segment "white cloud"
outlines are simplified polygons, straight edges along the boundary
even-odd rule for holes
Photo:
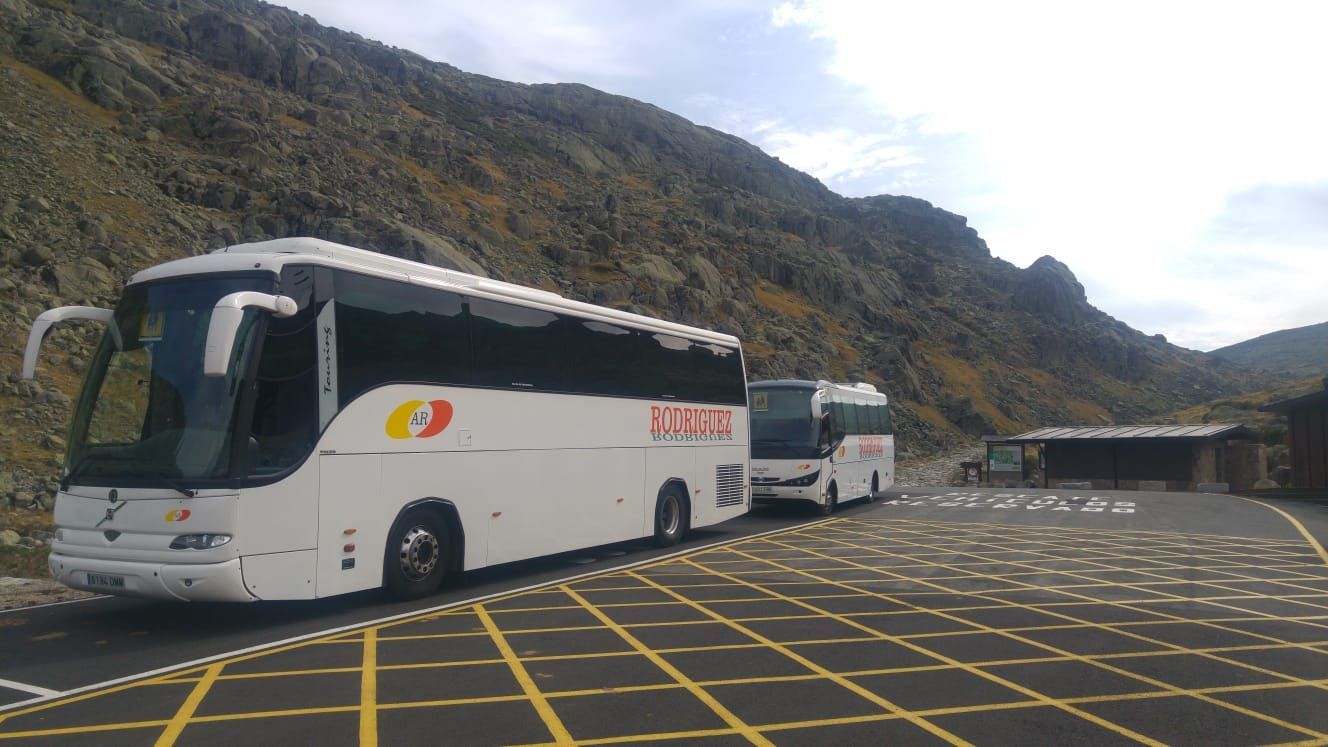
[[[942,133],[958,134],[979,153],[989,188],[964,192],[947,208],[969,215],[995,253],[1022,265],[1047,252],[1067,262],[1095,296],[1091,299],[1132,324],[1157,326],[1157,319],[1130,318],[1131,304],[1144,308],[1150,295],[1190,287],[1218,327],[1231,310],[1234,283],[1255,284],[1265,298],[1284,298],[1303,284],[1284,277],[1240,272],[1239,258],[1258,251],[1258,244],[1216,248],[1199,243],[1230,195],[1263,183],[1321,181],[1328,177],[1328,149],[1321,144],[1328,127],[1328,97],[1316,96],[1328,58],[1319,32],[1328,25],[1328,6],[1310,3],[1261,3],[1258,7],[1218,3],[1115,3],[1104,7],[1069,3],[891,3],[810,0],[779,5],[769,17],[774,28],[798,28],[833,45],[825,73],[859,89],[875,106],[881,118],[912,131],[904,140]],[[1166,276],[1169,256],[1226,263],[1232,277],[1196,285],[1189,277]],[[1328,319],[1328,305],[1319,300],[1309,313]],[[1279,314],[1244,309],[1276,325]],[[788,159],[795,166],[812,169],[819,161]],[[1179,329],[1168,336],[1187,341],[1188,332]]]
[[[760,132],[767,151],[824,181],[855,179],[868,175],[880,175],[886,172],[903,174],[906,167],[922,164],[922,160],[909,145],[901,144],[896,136],[888,134],[864,134],[841,128],[814,132],[800,132],[771,126]]]

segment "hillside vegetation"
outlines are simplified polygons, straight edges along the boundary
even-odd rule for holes
[[[1274,332],[1211,351],[1212,356],[1249,367],[1297,378],[1328,375],[1328,322]]]
[[[905,195],[847,199],[737,138],[692,123],[648,104],[576,85],[520,85],[482,77],[335,29],[281,8],[240,0],[0,0],[0,264],[0,312],[9,320],[0,332],[0,437],[5,441],[0,490],[40,490],[53,477],[74,390],[89,352],[91,330],[64,329],[53,336],[33,384],[15,376],[28,326],[39,311],[63,303],[111,304],[128,275],[151,264],[237,242],[306,234],[555,291],[566,296],[733,333],[743,338],[752,377],[822,377],[873,382],[893,398],[901,452],[920,454],[954,446],[983,433],[1053,424],[1145,421],[1196,403],[1266,386],[1272,377],[1144,335],[1090,306],[1071,269],[1048,255],[1024,270],[996,258],[964,218]]]

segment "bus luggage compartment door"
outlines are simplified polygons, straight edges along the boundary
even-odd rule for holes
[[[318,527],[317,592],[319,597],[378,587],[382,582],[382,566],[387,532],[399,506],[386,504],[381,493],[381,456],[376,454],[325,455],[320,455]]]

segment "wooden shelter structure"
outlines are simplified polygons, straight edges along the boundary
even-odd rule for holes
[[[1328,378],[1324,378],[1324,390],[1266,405],[1260,411],[1280,413],[1286,415],[1288,422],[1288,444],[1291,453],[1292,473],[1290,487],[1320,490],[1328,489]]]
[[[1122,489],[1168,491],[1195,491],[1202,485],[1225,485],[1224,489],[1236,490],[1248,488],[1265,475],[1262,445],[1258,444],[1254,433],[1240,424],[1202,424],[1198,425],[1139,425],[1048,427],[1000,440],[1007,444],[1038,444],[1045,462],[1044,487],[1058,487],[1066,483],[1101,489]]]

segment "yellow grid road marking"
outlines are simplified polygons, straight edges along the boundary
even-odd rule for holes
[[[1190,622],[1238,634],[1261,638],[1280,643],[1287,642],[1273,637],[1223,626],[1216,622],[1200,621],[1151,610],[1143,610],[1150,614],[1162,616],[1178,622]],[[1124,602],[1103,600],[1088,596],[1065,591],[1065,587],[1054,589],[1060,593],[1092,603],[1101,604],[1135,610],[1135,608]],[[1270,619],[1281,620],[1286,617],[1249,610],[1231,605],[1207,602],[1215,606],[1253,614],[1259,619]],[[1156,601],[1177,601],[1192,602],[1194,598],[1171,594],[1164,592],[1157,592],[1168,596],[1167,600]],[[949,593],[957,593],[953,589],[932,583],[930,579],[918,579],[919,582],[940,589]],[[1050,588],[1018,582],[1013,582],[1030,589],[1044,590]],[[1076,573],[1069,571],[1059,571],[1061,575],[1078,577]],[[1134,589],[1135,584],[1119,583],[1118,587]],[[1010,565],[1027,566],[1027,564],[1016,561],[1009,561]],[[936,567],[948,568],[947,564],[933,563]],[[1162,644],[1162,642],[1149,639],[1149,642]],[[926,536],[933,536],[921,532],[917,532]],[[1067,619],[1078,620],[1063,615]],[[860,566],[866,568],[872,568],[872,566]],[[957,552],[954,554],[967,554]]]
[[[198,682],[172,719],[168,722],[165,730],[155,743],[156,747],[172,747],[186,725],[193,716],[199,704],[215,682],[224,666],[223,664],[215,664],[207,668],[203,676]]]
[[[892,713],[900,715],[932,734],[952,744],[970,744],[961,738],[921,718],[914,716],[905,709],[837,673],[831,671],[746,626],[724,617],[695,601],[682,596],[675,591],[633,571],[629,574],[671,595],[714,619],[782,654],[796,662]]]
[[[359,739],[361,747],[376,747],[378,740],[377,715],[377,628],[369,628],[363,632],[363,649],[362,672],[360,692],[359,727]]]
[[[1209,697],[1213,694],[1309,686],[1328,690],[1328,680],[1302,678],[1219,656],[1226,652],[1308,649],[1322,656],[1323,641],[1293,642],[1221,624],[1284,619],[1327,630],[1320,615],[1277,615],[1224,603],[1268,600],[1328,610],[1328,589],[1300,584],[1328,581],[1319,565],[1283,561],[1306,556],[1303,545],[1289,541],[1143,531],[1068,530],[1060,528],[906,521],[875,522],[846,519],[746,541],[564,584],[563,588],[516,592],[487,603],[575,594],[576,607],[564,604],[486,610],[483,605],[440,611],[262,651],[0,715],[0,725],[13,717],[142,686],[195,684],[172,719],[2,733],[0,739],[166,727],[160,743],[172,744],[186,725],[284,716],[360,712],[362,731],[381,711],[487,702],[542,702],[552,714],[547,701],[603,693],[602,689],[542,692],[536,687],[517,695],[404,703],[377,703],[377,669],[440,668],[505,662],[510,666],[538,660],[593,659],[636,654],[625,652],[519,657],[504,638],[518,632],[583,631],[587,626],[503,630],[496,621],[509,612],[538,612],[583,608],[612,623],[600,608],[687,606],[743,630],[743,622],[822,617],[863,629],[869,637],[823,640],[827,644],[885,639],[910,647],[907,642],[963,632],[889,636],[855,621],[891,615],[925,613],[973,627],[970,634],[995,633],[1057,655],[970,664],[945,658],[919,646],[912,647],[943,663],[931,666],[835,672],[810,666],[814,674],[691,682],[697,688],[757,682],[832,681],[874,674],[960,669],[981,675],[981,668],[1058,661],[1080,661],[1112,671],[1111,660],[1196,654],[1278,678],[1280,682],[1195,689],[1178,688],[1122,669],[1118,673],[1163,689],[1118,695],[1028,701],[926,710],[901,709],[877,715],[751,726],[739,720],[727,728],[651,735],[619,735],[585,743],[627,742],[687,735],[741,735],[764,740],[763,734],[788,729],[904,718],[911,720],[952,713],[1190,696],[1327,741],[1326,735]],[[360,705],[200,716],[193,714],[215,681],[362,671]],[[481,621],[505,658],[377,666],[377,646],[384,641],[442,637],[483,637],[483,632],[388,636],[379,633],[401,625],[464,615]],[[364,647],[362,666],[221,675],[224,666],[306,646],[353,642]],[[1164,647],[1162,651],[1077,656],[1015,634],[1045,630],[1069,630],[1082,627],[1106,630]],[[935,596],[935,591],[882,594],[821,576],[852,568],[970,600],[967,605],[935,609],[906,602],[909,597]],[[1268,643],[1189,649],[1128,630],[1191,622]],[[1030,610],[1066,620],[1070,624],[997,628],[947,614],[953,612],[1007,608]],[[724,583],[682,583],[677,590],[739,585],[760,592],[761,598],[690,599],[664,585],[670,577],[721,578]],[[816,614],[733,618],[720,614],[725,606],[781,598]],[[1119,607],[1163,619],[1096,623],[1053,611],[1066,605]],[[1175,602],[1202,603],[1245,614],[1239,618],[1191,619],[1148,609],[1149,604]],[[813,600],[884,598],[909,609],[834,614],[810,604]],[[590,603],[583,594],[658,589],[678,601]],[[773,642],[649,649],[656,657],[668,652],[758,648],[797,654]],[[1021,587],[1080,600],[1019,604],[999,597]],[[1152,599],[1106,601],[1077,592],[1123,588],[1160,595]],[[850,590],[841,594],[782,595],[772,589],[814,583]],[[1007,584],[1003,590],[967,591],[948,588],[939,582],[981,579]],[[635,629],[712,623],[704,620],[618,624],[619,636]],[[1017,579],[1046,574],[1088,582],[1041,587]],[[1233,587],[1261,582],[1304,592],[1274,595]],[[1199,597],[1166,592],[1183,584],[1228,593]],[[1160,575],[1203,570],[1228,577],[1191,580]],[[962,575],[917,577],[895,571],[942,568]],[[1116,572],[1158,581],[1114,582],[1091,575]],[[684,688],[682,682],[614,689],[640,692]],[[812,581],[771,581],[768,566]],[[1025,572],[980,574],[983,566],[1030,569]],[[978,562],[940,564],[926,558],[953,559],[957,556],[979,558]],[[798,563],[820,560],[803,569],[772,561],[771,554]],[[855,562],[879,557],[897,562],[883,567]],[[1038,563],[1065,564],[1073,570],[1040,567]],[[598,579],[610,580],[610,585],[594,586]],[[1147,559],[1146,567],[1129,567]]]
[[[568,585],[559,587],[605,625],[616,633],[634,649],[642,654],[700,700],[733,729],[754,744],[765,745],[772,744],[705,690],[699,686],[689,677],[655,651],[643,643],[601,610],[594,607]]]
[[[1244,500],[1271,510],[1279,514],[1289,522],[1302,536],[1317,553],[1325,566],[1328,566],[1328,551],[1308,530],[1300,521],[1283,510],[1270,504],[1241,496],[1235,496]]]
[[[977,627],[991,633],[995,633],[1029,645],[1035,646],[1061,654],[1073,657],[1075,660],[1122,675],[1145,682],[1156,687],[1162,687],[1171,691],[1178,692],[1182,689],[1171,684],[1120,668],[1112,666],[1104,662],[1091,660],[1042,642],[1013,634],[1003,630],[990,627],[983,624],[946,614],[939,614],[938,616]],[[1296,731],[1306,734],[1314,738],[1328,742],[1328,734],[1294,724],[1285,720],[1203,695],[1195,695],[1200,699],[1225,708]],[[1218,657],[1213,657],[1228,663],[1246,667],[1304,684],[1310,684],[1303,680],[1287,675],[1266,670],[1236,661],[1229,661],[1223,660]],[[1184,648],[1160,641],[1156,641],[1143,636],[1126,633],[1133,637],[1137,637],[1148,642],[1173,648]],[[847,588],[855,588],[851,582],[839,582],[822,579],[823,581]],[[1076,620],[1078,622],[1095,627],[1102,627],[1096,624],[1054,612],[1058,616]],[[861,568],[888,573],[888,570],[859,564]],[[901,576],[900,578],[924,584],[931,585],[924,579],[915,579]],[[1112,603],[1085,597],[1091,603],[1112,605]],[[1014,603],[1009,605],[1016,608],[1031,609],[1037,609],[1029,606]],[[938,589],[951,593],[962,593],[937,585],[933,585]],[[899,601],[888,595],[876,594],[885,600]],[[1109,728],[1117,726],[1104,720],[1100,720],[1102,725],[1110,724]],[[935,613],[935,611],[919,607],[918,611]],[[924,649],[919,649],[933,656],[937,656],[937,654]],[[1054,704],[1060,705],[1064,702],[1051,699]],[[841,620],[847,624],[856,624],[851,620]],[[1249,635],[1251,635],[1242,631],[1231,631]],[[912,645],[900,640],[906,645]],[[1278,640],[1282,643],[1291,643]],[[1270,637],[1260,636],[1274,640]],[[1099,724],[1099,719],[1094,721]],[[772,565],[779,565],[777,562]],[[1073,710],[1078,712],[1078,708]]]
[[[549,730],[557,744],[573,744],[570,734],[533,680],[501,630],[497,627],[483,604],[475,606],[476,613],[524,692]]]
[[[1145,744],[1158,745],[1162,743],[1090,713],[1065,704],[1051,697],[961,661],[927,649],[900,638],[882,632],[853,620],[831,612],[822,610],[825,616],[874,636],[909,648],[916,652],[947,663],[964,671],[1021,693],[1047,705],[1054,706],[1123,736]],[[792,603],[801,605],[800,600],[762,589],[767,593]],[[824,583],[860,591],[849,584],[819,579]],[[787,571],[804,574],[796,569],[771,561],[764,561],[780,567]],[[729,577],[733,581],[761,589],[758,585],[737,578]],[[879,598],[890,600],[889,596],[877,594]],[[1057,651],[1062,655],[1072,656],[1069,652]],[[718,573],[722,578],[726,574]],[[806,606],[815,610],[810,604]]]

